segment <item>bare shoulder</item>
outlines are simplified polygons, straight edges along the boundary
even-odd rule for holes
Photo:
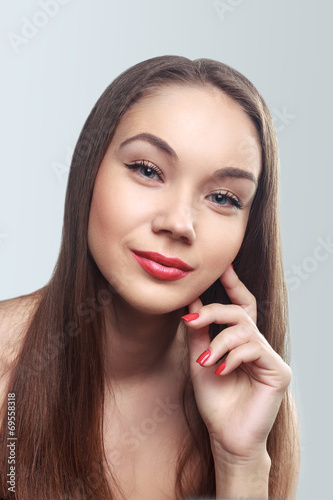
[[[10,377],[12,372],[11,368],[18,354],[28,326],[30,319],[38,304],[40,296],[41,289],[30,294],[0,301],[0,409],[6,397]]]
[[[4,370],[7,369],[16,356],[22,341],[30,319],[38,304],[40,295],[40,290],[35,291],[37,292],[5,300],[0,301],[0,376],[2,375]]]

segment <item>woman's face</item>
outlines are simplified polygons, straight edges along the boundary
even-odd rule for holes
[[[102,274],[124,301],[136,309],[152,314],[165,313],[184,307],[195,299],[220,277],[236,256],[242,243],[261,168],[261,148],[257,132],[252,121],[237,103],[217,89],[171,86],[160,90],[158,94],[140,100],[123,116],[101,164],[95,181],[88,226],[88,244],[92,255]],[[180,259],[183,263],[172,261],[167,259]]]

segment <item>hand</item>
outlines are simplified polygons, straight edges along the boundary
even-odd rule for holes
[[[203,306],[201,300],[197,299],[189,305],[189,313],[200,313],[197,319],[187,321],[189,350],[190,358],[190,373],[194,389],[197,406],[209,432],[212,446],[220,455],[239,462],[250,461],[266,450],[266,441],[279,409],[284,394],[291,380],[291,369],[273,349],[256,327],[256,299],[239,279],[230,264],[220,279],[232,303],[227,305],[215,303]],[[211,341],[208,334],[209,324],[228,324],[228,328],[222,331]],[[202,366],[195,360],[208,348],[212,352]],[[227,353],[225,368],[219,375],[215,374],[216,369],[223,364],[216,362]]]

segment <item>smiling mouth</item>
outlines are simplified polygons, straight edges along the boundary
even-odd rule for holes
[[[193,268],[184,262],[177,258],[169,258],[158,253],[154,252],[147,252],[135,250],[131,250],[132,255],[144,270],[149,274],[159,279],[173,281],[183,278],[193,271]]]

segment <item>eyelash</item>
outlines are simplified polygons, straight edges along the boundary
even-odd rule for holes
[[[141,160],[135,162],[131,164],[124,164],[130,170],[134,170],[139,171],[140,168],[144,168],[149,169],[157,175],[158,175],[160,182],[163,178],[163,174],[161,170],[155,165],[146,160]],[[238,198],[228,191],[224,193],[219,191],[215,193],[210,194],[209,196],[223,196],[229,200],[237,209],[243,209],[243,205]],[[152,179],[149,177],[147,177],[142,174],[139,174],[148,179]],[[219,204],[216,203],[217,207]]]
[[[223,192],[219,192],[213,193],[210,195],[208,196],[216,196],[220,195],[228,199],[236,208],[241,210],[244,206],[243,205],[239,200],[238,198],[228,191],[224,193]],[[225,205],[221,205],[217,204],[219,206],[223,206]]]
[[[131,170],[139,170],[140,168],[144,168],[149,169],[156,173],[160,179],[161,181],[163,178],[163,174],[161,170],[155,165],[145,160],[140,160],[142,161],[137,161],[131,164],[125,164],[126,167]],[[150,177],[142,176],[147,178],[148,180],[149,178]]]

